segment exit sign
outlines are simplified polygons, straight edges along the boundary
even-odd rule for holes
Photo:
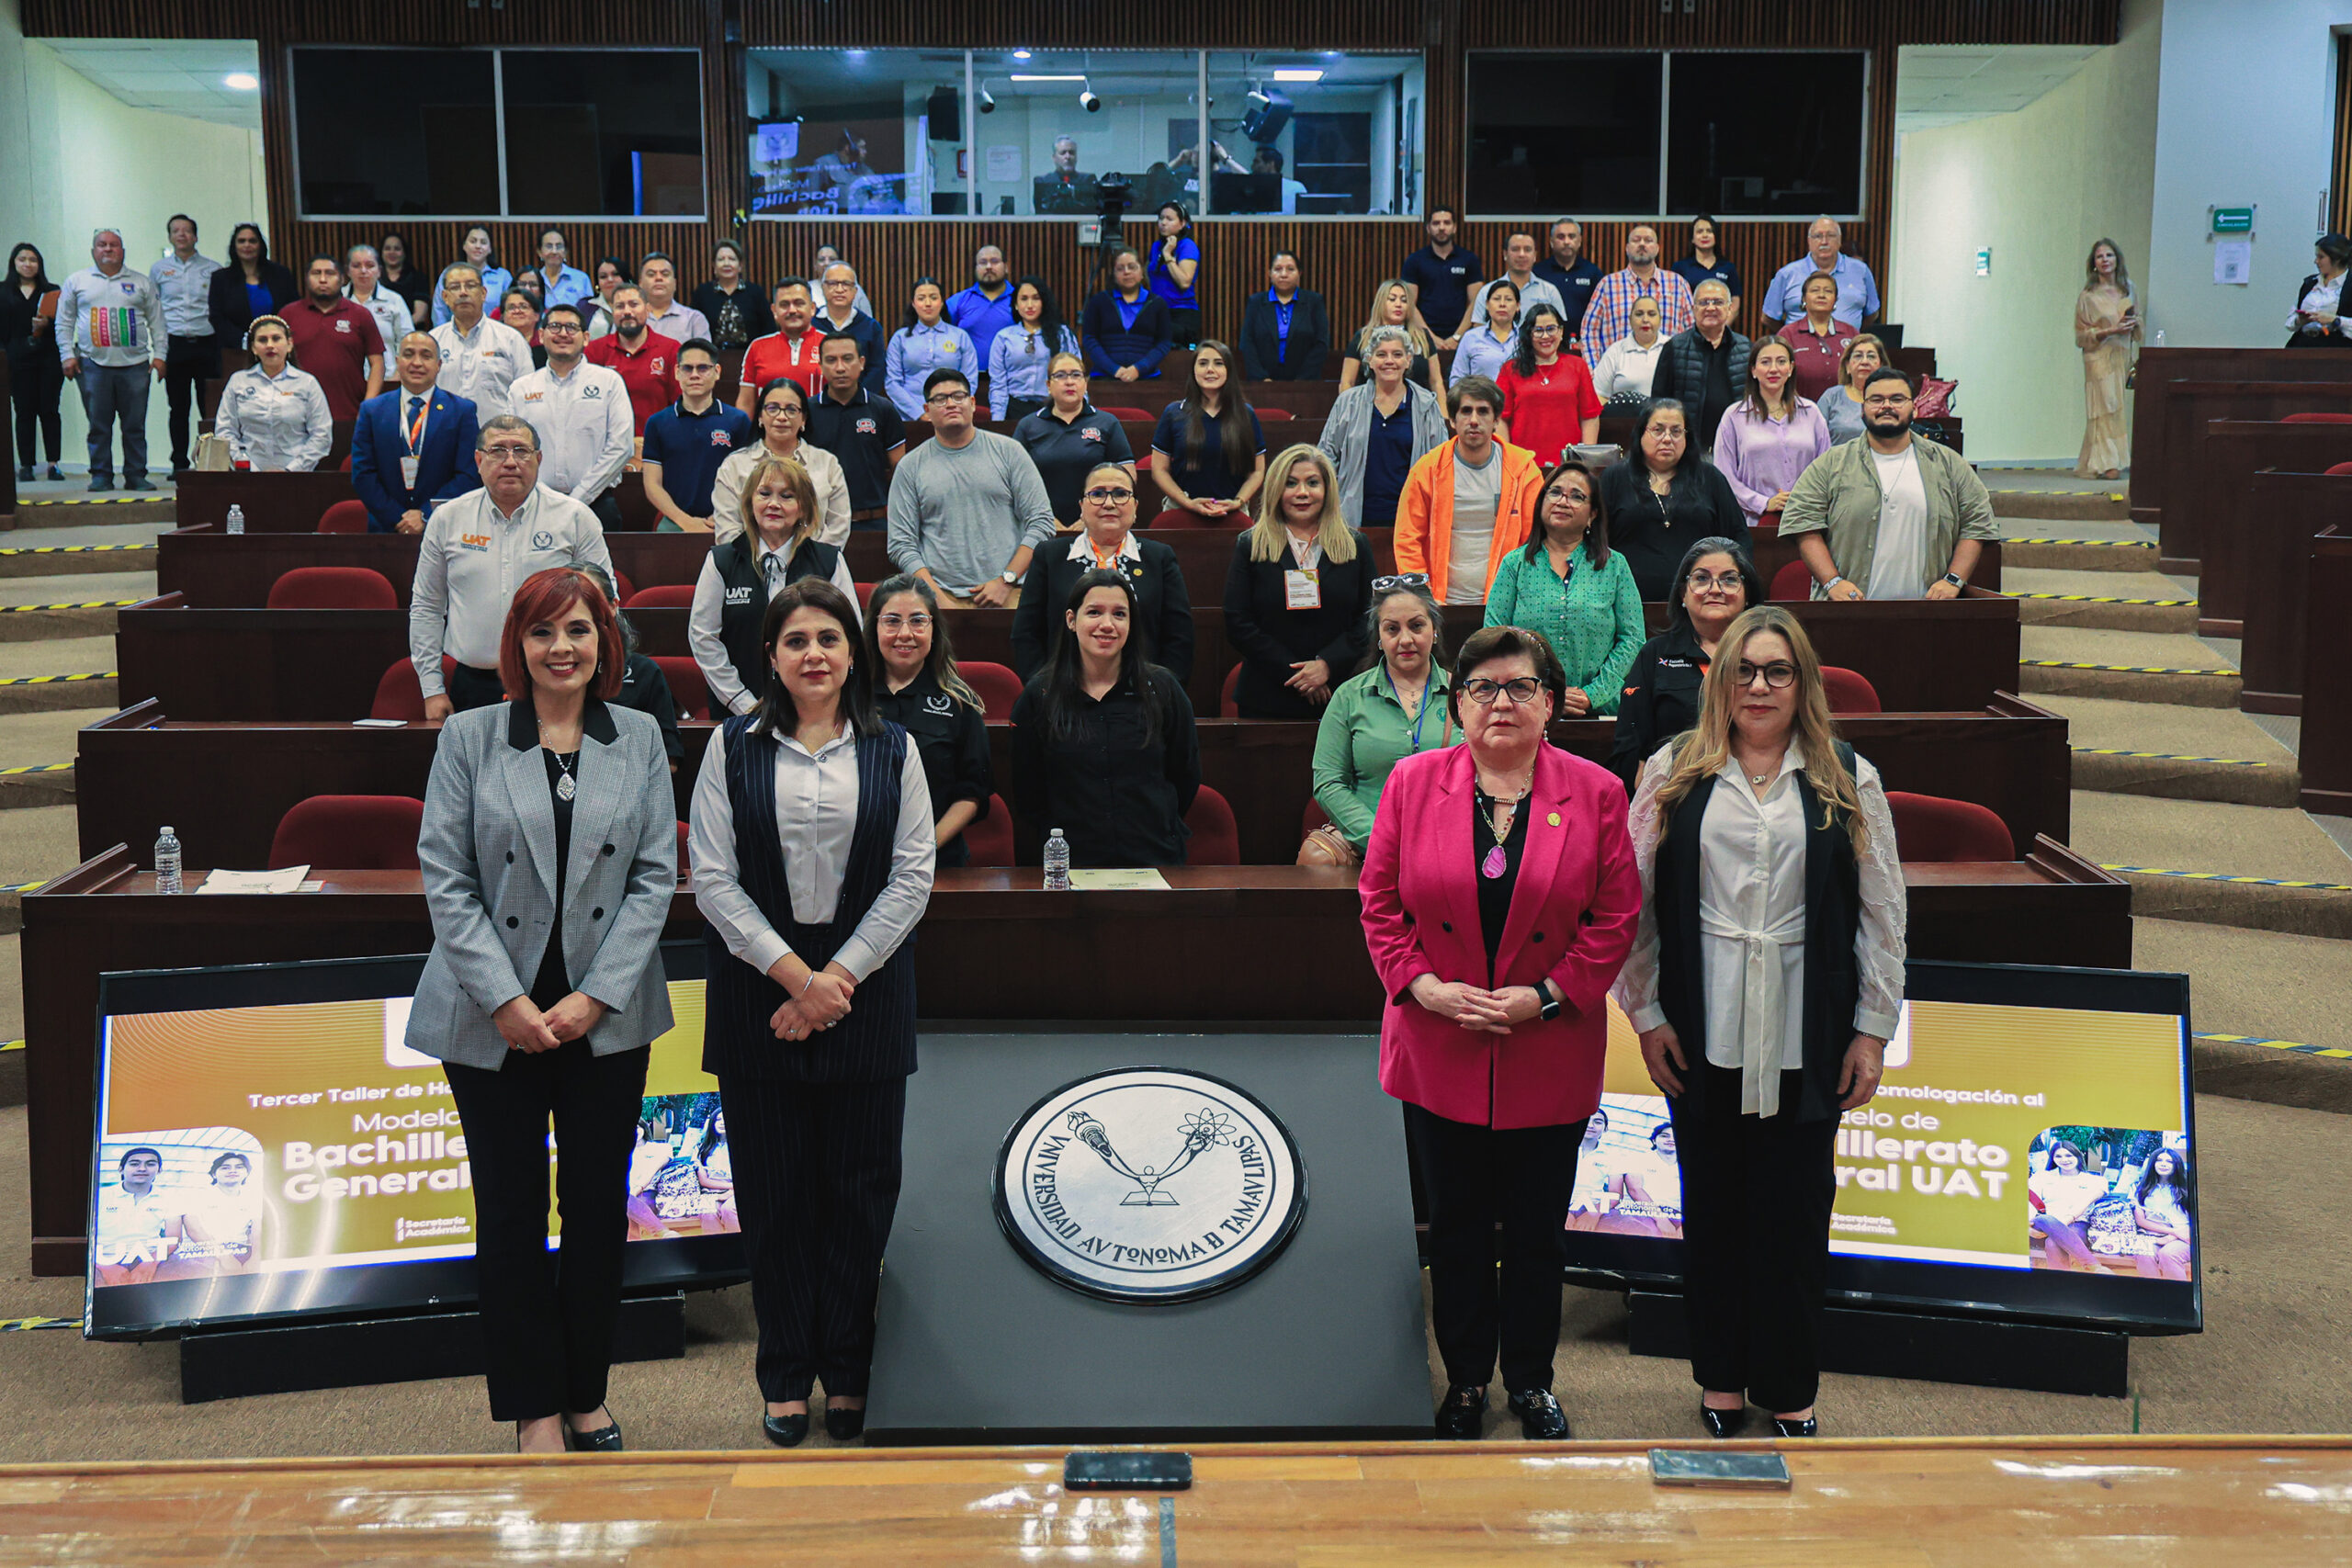
[[[2254,229],[2256,208],[2250,206],[2240,208],[2211,208],[2211,231],[2217,234],[2235,234],[2251,233]]]

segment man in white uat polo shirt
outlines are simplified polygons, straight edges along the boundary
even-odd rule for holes
[[[617,529],[622,524],[616,491],[635,450],[634,415],[628,387],[616,370],[585,361],[585,319],[578,305],[550,305],[540,321],[540,338],[548,356],[546,367],[517,378],[508,389],[514,412],[530,423],[541,441],[540,483],[588,506],[605,528]]]
[[[530,423],[514,415],[500,415],[481,424],[475,456],[484,488],[441,504],[425,524],[413,590],[408,639],[429,720],[446,719],[454,710],[488,705],[504,698],[498,669],[501,635],[510,602],[520,585],[538,571],[560,567],[591,568],[610,577],[612,567],[602,527],[588,507],[537,482],[542,460],[538,440]],[[458,661],[446,686],[440,662],[445,651]]]

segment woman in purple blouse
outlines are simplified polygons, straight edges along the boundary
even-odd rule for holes
[[[1815,402],[1797,395],[1792,384],[1795,361],[1787,344],[1776,338],[1758,339],[1750,361],[1747,396],[1725,414],[1716,436],[1714,462],[1726,479],[1752,529],[1766,513],[1779,513],[1801,473],[1833,444],[1826,423]]]

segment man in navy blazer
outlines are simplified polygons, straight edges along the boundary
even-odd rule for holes
[[[361,404],[351,439],[351,478],[354,490],[368,512],[370,531],[420,534],[432,506],[481,487],[473,457],[479,429],[475,403],[441,389],[435,384],[440,367],[439,346],[428,333],[413,332],[401,339],[395,359],[399,385]],[[421,414],[423,424],[410,469],[410,433]]]

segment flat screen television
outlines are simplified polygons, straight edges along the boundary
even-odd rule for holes
[[[471,1169],[441,1064],[401,1043],[423,955],[102,976],[85,1333],[93,1338],[140,1337],[221,1322],[383,1314],[470,1303],[475,1294]],[[724,1285],[745,1274],[716,1081],[701,1071],[704,948],[684,941],[662,947],[676,1026],[654,1043],[629,1179],[627,1289]]]
[[[1834,1156],[1838,1190],[1831,1227],[1828,1282],[1832,1303],[1984,1315],[2153,1334],[2201,1331],[2200,1212],[2184,975],[1917,961],[1909,964],[1902,1026],[1887,1048],[1883,1081],[1871,1103],[1842,1114]],[[1569,1217],[1569,1277],[1591,1283],[1678,1284],[1681,1270],[1680,1190],[1666,1100],[1649,1080],[1631,1023],[1613,1005],[1601,1111],[1588,1126]]]

